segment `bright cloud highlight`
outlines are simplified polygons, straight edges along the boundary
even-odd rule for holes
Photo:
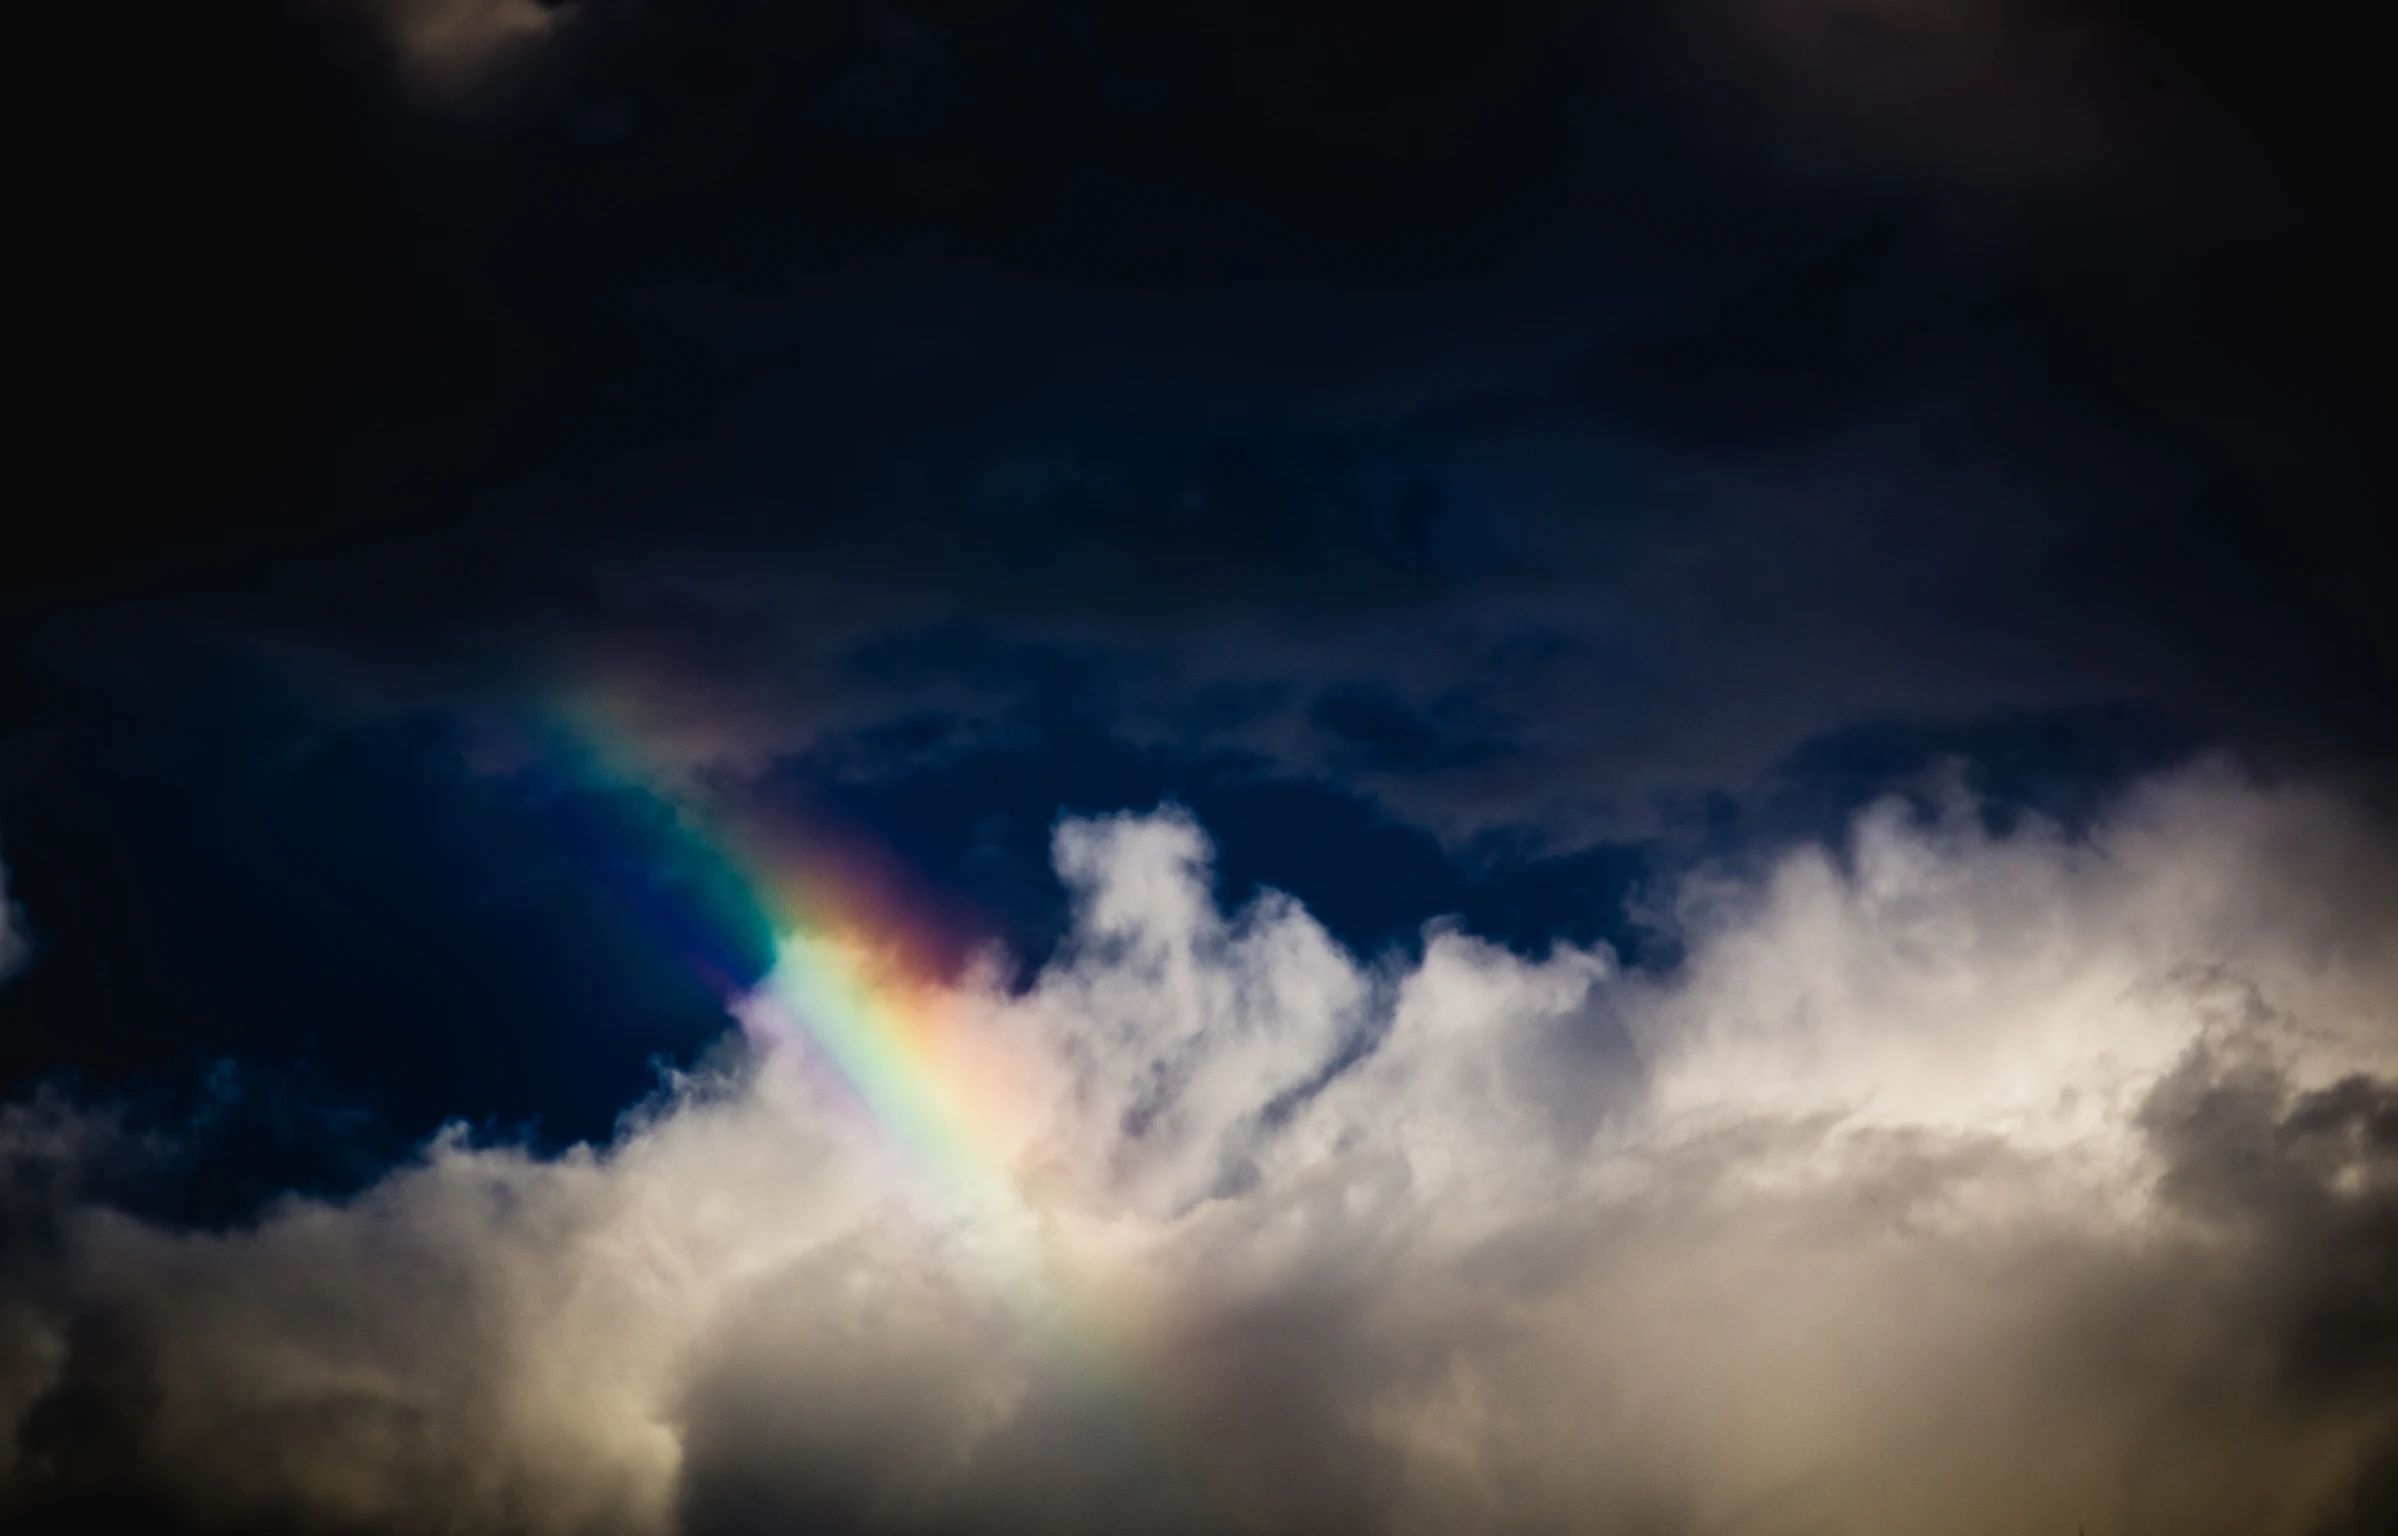
[[[1659,975],[1568,945],[1531,959],[1437,927],[1414,960],[1353,956],[1286,896],[1220,909],[1201,828],[1175,811],[1063,823],[1054,857],[1076,901],[1074,932],[1030,986],[892,990],[869,955],[794,936],[716,1068],[672,1083],[607,1145],[548,1160],[452,1134],[350,1202],[286,1201],[230,1233],[168,1231],[72,1196],[100,1126],[47,1100],[0,1120],[11,1210],[25,1214],[0,1297],[0,1409],[14,1418],[12,1497],[32,1511],[100,1478],[137,1483],[161,1509],[215,1523],[416,1532],[1058,1531],[1689,1532],[2362,1532],[2398,1453],[2398,861],[2371,822],[2333,798],[2203,771],[2145,785],[2084,838],[2032,823],[1996,836],[1963,799],[1928,821],[1893,803],[1866,813],[1843,848],[1799,848],[1760,873],[1694,876],[1669,903],[1686,959]],[[830,1015],[866,996],[908,1022],[871,1057],[842,1058]]]

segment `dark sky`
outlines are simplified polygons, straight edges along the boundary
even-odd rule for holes
[[[281,1191],[374,1204],[445,1121],[537,1160],[609,1138],[662,1072],[713,1070],[736,995],[775,964],[747,853],[774,846],[906,927],[925,975],[1039,1000],[1107,948],[1091,871],[1143,868],[1135,839],[1076,874],[1077,819],[1156,810],[1204,833],[1214,903],[1284,891],[1392,998],[1467,935],[1532,968],[1565,951],[1612,956],[1626,1019],[1680,1020],[1732,969],[1708,892],[1770,892],[1816,848],[1860,881],[1874,806],[1894,796],[1963,869],[2051,848],[2099,943],[2150,944],[2151,909],[2086,893],[2075,850],[2138,870],[2247,871],[2332,927],[2189,928],[2181,977],[2273,940],[2398,931],[2386,867],[2306,840],[2381,849],[2398,791],[2398,633],[2387,554],[2393,289],[2383,73],[2363,6],[2105,0],[860,0],[136,0],[18,23],[27,101],[13,188],[22,444],[0,560],[0,1059],[7,1180],[0,1303],[62,1321],[21,1370],[20,1507],[334,1529],[657,1530],[630,1504],[551,1521],[537,1495],[435,1513],[368,1493],[198,1487],[106,1373],[181,1368],[122,1339],[68,1261],[79,1201],[179,1230],[250,1230]],[[2389,1155],[2391,1087],[2368,1050],[2336,1096],[2298,1065],[2176,1057],[2135,1120],[2188,1210],[2276,1210],[2337,1278],[2245,1271],[2225,1284],[2359,1368],[2358,1499],[2393,1498],[2389,1207],[2294,1215],[2222,1171],[2237,1115],[2296,1169],[2327,1125]],[[907,1520],[848,1485],[743,1481],[747,1443],[706,1434],[756,1382],[687,1404],[680,1529],[967,1529],[1025,1508],[1067,1442],[1054,1393],[1010,1423],[1020,1478]],[[1241,1450],[1243,1528],[1546,1529],[1540,1499],[1398,1521],[1416,1462],[1347,1441],[1303,1474]],[[1414,1368],[1357,1341],[1281,1405],[1301,1443]],[[1203,1420],[1274,1378],[1241,1362],[1314,1303],[1294,1294],[1217,1329]],[[1606,1530],[1730,1530],[1725,1505],[1664,1479],[1610,1489]],[[1375,1024],[1256,1112],[1277,1127],[1382,1048]],[[2225,1386],[2227,1410],[2174,1445],[2305,1415]],[[109,1125],[110,1152],[35,1153],[39,1114]],[[1754,1529],[1881,1529],[1800,1501]],[[1651,1211],[1693,1274],[1740,1264]],[[1654,1105],[1671,1097],[1650,1024],[1626,1024]],[[2087,1530],[2175,1530],[2172,1496]],[[1260,1150],[1210,1195],[1228,1202],[1279,1166]],[[2330,1536],[2341,1493],[2274,1528]],[[2191,795],[2257,837],[2210,841]]]

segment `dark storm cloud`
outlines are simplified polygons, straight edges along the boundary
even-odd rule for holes
[[[2169,1199],[2284,1262],[2259,1275],[2280,1325],[2266,1342],[2281,1386],[2296,1399],[2398,1401],[2398,1338],[2383,1300],[2398,1283],[2398,1213],[2390,1201],[2398,1167],[2398,1101],[2389,1082],[2359,1075],[2297,1095],[2268,1063],[2218,1062],[2201,1055],[2170,1081],[2147,1110],[2153,1133],[2171,1158],[2163,1189]]]
[[[2294,113],[2253,83],[2262,58],[2308,66],[2340,45],[2324,27],[1975,3],[1565,7],[539,6],[458,2],[320,9],[278,38],[217,203],[240,339],[187,338],[257,366],[187,383],[189,537],[130,544],[147,590],[426,696],[571,690],[643,694],[649,730],[694,757],[766,758],[932,714],[989,728],[1067,686],[1135,742],[1191,730],[1196,699],[1261,701],[1205,727],[1210,744],[1359,787],[1448,836],[1528,822],[1567,842],[1652,823],[1658,802],[1750,791],[1800,743],[1866,719],[1932,723],[2128,703],[2246,746],[2385,753],[2391,637],[2356,555],[2375,468],[2348,427],[2360,333],[2328,296],[2361,295],[2338,109]],[[367,14],[427,37],[478,40],[518,60],[463,96],[376,95],[376,65],[328,75],[322,27]],[[109,490],[82,526],[122,572],[131,512],[158,498]],[[304,452],[258,438],[249,421],[291,422]],[[317,367],[295,403],[256,393]],[[327,210],[285,227],[259,208]]]
[[[1412,963],[1364,966],[1280,896],[1228,913],[1208,896],[1205,839],[1178,813],[1064,823],[1054,855],[1077,900],[1073,934],[1026,990],[949,993],[1014,1081],[986,1128],[1042,1222],[1051,1257],[1019,1271],[1005,1214],[911,1180],[794,1060],[752,998],[758,1055],[673,1084],[605,1146],[547,1159],[453,1134],[351,1201],[288,1201],[222,1234],[131,1220],[74,1189],[112,1134],[55,1102],[6,1112],[11,1199],[53,1235],[7,1271],[13,1511],[72,1516],[139,1493],[162,1521],[372,1531],[1546,1530],[1594,1522],[1653,1529],[2224,1531],[2366,1529],[2398,1441],[2391,1373],[2398,871],[2383,827],[2333,798],[2206,771],[2143,784],[2076,837],[2033,823],[1994,837],[1964,802],[1927,821],[1894,802],[1752,877],[1690,880],[1672,903],[1688,964],[1649,975],[1569,945],[1532,959],[1438,931]]]
[[[23,915],[9,898],[6,865],[0,862],[0,979],[5,979],[22,962],[30,945],[30,939],[24,928]]]

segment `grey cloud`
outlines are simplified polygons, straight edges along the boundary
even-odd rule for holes
[[[408,431],[357,422],[360,484],[387,480],[316,554],[197,583],[217,629],[236,625],[464,709],[502,693],[648,695],[660,738],[697,759],[803,751],[921,713],[1005,719],[1025,689],[972,665],[880,666],[927,635],[957,632],[1103,674],[1122,735],[1169,736],[1203,696],[1284,696],[1213,742],[1377,793],[1394,812],[1451,833],[1538,822],[1565,839],[1640,834],[1653,797],[1749,792],[1785,753],[1841,725],[2138,703],[2219,741],[2380,749],[2389,652],[2341,501],[2307,476],[2346,450],[2289,432],[2280,387],[2204,337],[2303,335],[2274,304],[2328,288],[2246,263],[2207,221],[2249,216],[2225,191],[2244,152],[2197,144],[2056,218],[1957,217],[1948,200],[2008,203],[1933,166],[1836,198],[1778,158],[1800,136],[1755,124],[1753,80],[1706,105],[1638,100],[1594,143],[1543,130],[1559,157],[1458,232],[1292,228],[1245,208],[1242,173],[1185,180],[1180,153],[1134,135],[1130,184],[1074,193],[1115,131],[1036,113],[1024,146],[1041,215],[1009,233],[823,215],[810,178],[846,153],[843,73],[879,51],[951,53],[774,18],[848,16],[847,7],[617,8],[493,0],[354,0],[429,64],[549,51],[575,79],[519,133],[374,136],[376,177],[417,189],[395,214],[460,246],[439,306],[491,289],[443,325],[410,325],[411,371],[480,402],[419,413],[523,450],[414,460]],[[2057,112],[2144,118],[2148,94],[2078,86],[2082,8],[1967,0],[1724,0],[1687,9],[1707,69],[1739,74],[1747,38],[1854,139],[1830,159],[1943,156],[1948,130],[2039,142]],[[1540,40],[1526,101],[1615,102],[1621,72],[1678,79],[1643,32],[1608,63]],[[1011,72],[1077,50],[975,44],[963,98],[1052,103],[1051,82]],[[908,130],[857,173],[861,186],[906,180],[901,163],[982,155],[992,123],[965,112],[933,153]],[[1289,8],[1306,57],[1357,69],[1351,7]],[[1189,7],[1100,7],[1178,57],[1211,30]],[[1055,7],[991,6],[918,18],[924,35],[1030,25]],[[1267,134],[1275,165],[1346,137],[1296,110]],[[2126,232],[2117,212],[2201,184],[2209,211]],[[1421,45],[1436,63],[1489,7],[1447,6]],[[629,241],[623,208],[716,209]],[[1243,141],[1203,114],[1182,126],[1200,163]],[[322,188],[276,184],[266,206],[316,207]],[[77,646],[109,645],[122,627],[98,616]]]
[[[380,36],[410,83],[430,93],[447,96],[473,87],[495,70],[556,34],[571,13],[570,6],[538,0],[330,0],[331,7],[354,14]]]
[[[1074,934],[1021,994],[981,979],[883,993],[918,1023],[916,1082],[959,1084],[971,1154],[881,1129],[826,1072],[805,1023],[856,954],[803,937],[741,1013],[748,1045],[634,1113],[612,1144],[549,1160],[451,1135],[350,1203],[291,1200],[230,1233],[174,1232],[36,1188],[57,1242],[8,1271],[1,1401],[17,1418],[11,1498],[69,1508],[77,1485],[141,1477],[164,1508],[207,1521],[400,1532],[1095,1531],[1840,1531],[2339,1532],[2370,1516],[2398,1444],[2398,906],[2387,830],[2335,797],[2204,770],[2140,786],[2082,838],[2034,823],[1994,836],[1965,801],[1932,818],[1880,806],[1837,848],[1797,848],[1764,872],[1692,877],[1669,903],[1688,958],[1659,975],[1569,945],[1530,959],[1436,928],[1416,963],[1361,963],[1284,897],[1226,914],[1209,897],[1205,835],[1179,813],[1063,824],[1055,856],[1077,902]],[[106,1134],[52,1107],[10,1109],[5,1132],[65,1167]]]
[[[1789,134],[1788,154],[1836,174],[1937,176],[1953,213],[1973,223],[2001,223],[2068,200],[2093,202],[2143,161],[2168,154],[2173,136],[2203,124],[2194,90],[2148,34],[2171,29],[2106,4],[2054,5],[2011,0],[1713,0],[1683,9],[1678,25],[1705,54],[1695,66]]]
[[[2274,1293],[2279,1329],[2263,1340],[2280,1380],[2300,1401],[2398,1403],[2398,1323],[2385,1298],[2398,1293],[2398,1084],[2362,1074],[2299,1093],[2271,1063],[2220,1050],[2196,1053],[2153,1098],[2146,1111],[2149,1127],[2170,1158],[2163,1191],[2174,1206],[2204,1220],[2255,1256],[2254,1283]]]
[[[2199,135],[2095,197],[2033,217],[1935,163],[1879,187],[1825,194],[1741,60],[1809,83],[1807,110],[1843,119],[1835,161],[1933,158],[1956,132],[2041,148],[2061,114],[2072,152],[2154,116],[2147,88],[2082,82],[2080,36],[2139,32],[2121,8],[1964,0],[1727,0],[1682,8],[1717,96],[1657,101],[1626,77],[1681,81],[1640,27],[1569,44],[1550,21],[1460,3],[1370,24],[1440,76],[1522,22],[1525,53],[1488,79],[1529,106],[1548,157],[1510,149],[1488,215],[1332,230],[1257,213],[1276,168],[1356,138],[1304,102],[1317,71],[1379,73],[1354,6],[1244,8],[1270,70],[1210,66],[1211,7],[1122,5],[921,7],[883,28],[840,6],[544,7],[527,0],[314,0],[377,24],[434,72],[547,53],[574,82],[492,135],[347,115],[369,92],[313,90],[344,110],[275,121],[331,167],[302,177],[218,134],[190,168],[264,166],[245,195],[267,210],[339,208],[349,187],[403,188],[367,224],[440,235],[441,261],[358,256],[329,297],[279,264],[310,248],[309,218],[158,289],[233,330],[166,328],[179,355],[265,348],[259,379],[311,379],[328,337],[376,333],[326,399],[413,399],[318,425],[356,504],[262,512],[257,544],[186,529],[154,562],[211,615],[312,655],[404,657],[422,696],[467,709],[520,682],[536,697],[652,688],[691,755],[797,751],[920,712],[1008,713],[1012,690],[928,665],[913,680],[867,674],[922,633],[963,626],[1121,677],[1123,734],[1165,734],[1198,697],[1283,690],[1288,703],[1223,734],[1284,768],[1366,788],[1443,831],[1552,819],[1569,838],[1637,828],[1650,796],[1745,792],[1800,742],[1844,725],[2136,702],[2218,741],[2386,749],[2387,628],[2344,500],[2310,469],[2354,457],[2276,379],[2385,372],[2251,353],[2240,336],[2306,349],[2309,335],[2362,336],[2344,286],[2314,280],[2274,200],[2229,195],[2251,152]],[[815,177],[834,176],[868,197],[921,171],[981,184],[984,154],[1024,158],[1028,216],[999,233],[940,213],[852,216]],[[1073,58],[1128,29],[1223,112],[1114,119]],[[175,406],[189,449],[279,455],[278,405],[193,373]],[[920,90],[896,56],[953,81],[923,126],[852,123]],[[81,536],[100,570],[150,546],[99,510]],[[1357,176],[1307,174],[1288,201],[1314,209]],[[1294,98],[1250,133],[1221,131],[1279,91]],[[1538,664],[1494,659],[1528,634],[1558,641]],[[124,626],[96,611],[75,648],[111,645]],[[326,517],[312,555],[278,532]]]
[[[23,913],[10,897],[6,864],[0,862],[0,982],[5,982],[26,959],[30,949],[30,941]]]

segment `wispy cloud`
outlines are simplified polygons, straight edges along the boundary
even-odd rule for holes
[[[447,94],[473,85],[494,69],[555,34],[569,12],[567,6],[532,0],[337,0],[362,16],[383,39],[410,80],[425,90]]]
[[[18,1409],[14,1495],[39,1509],[103,1480],[204,1519],[402,1531],[1331,1530],[2331,1531],[2361,1477],[2398,1453],[2398,923],[2398,860],[2368,822],[2333,799],[2204,772],[2147,784],[2083,839],[2034,825],[1994,836],[1965,802],[1930,820],[1877,808],[1840,848],[1799,849],[1760,875],[1690,880],[1672,904],[1688,959],[1662,976],[1568,945],[1531,959],[1437,928],[1413,963],[1349,955],[1285,897],[1226,913],[1211,896],[1204,834],[1178,812],[1064,823],[1056,863],[1077,898],[1074,934],[1022,993],[976,982],[912,997],[958,1052],[946,1070],[978,1099],[973,1152],[1006,1198],[963,1194],[860,1105],[795,1030],[794,970],[829,960],[805,942],[746,1004],[750,1043],[630,1117],[613,1144],[548,1159],[454,1135],[348,1203],[291,1200],[232,1233],[177,1232],[61,1196],[42,1206],[55,1240],[10,1258],[0,1403]],[[80,1153],[18,1107],[5,1122],[15,1203]]]

